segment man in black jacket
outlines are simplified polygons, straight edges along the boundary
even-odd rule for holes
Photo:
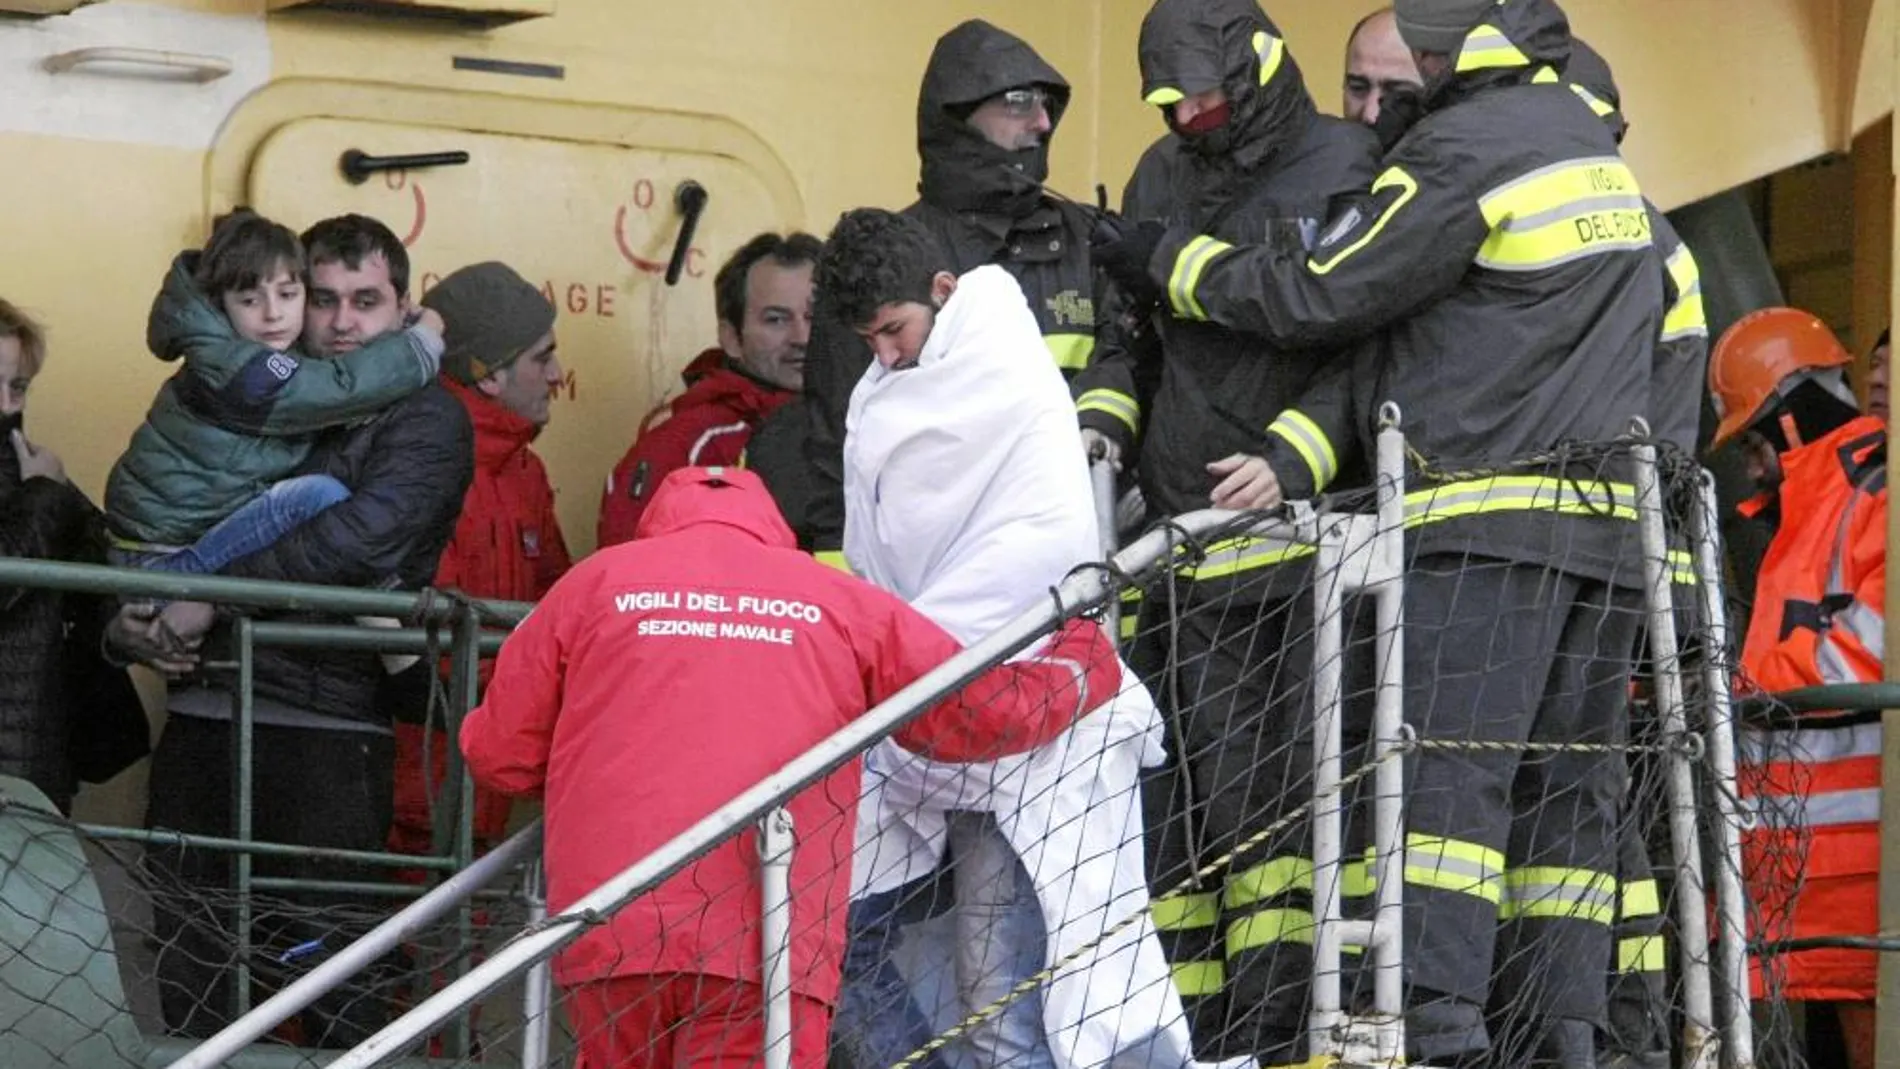
[[[1269,438],[1247,504],[1314,496],[1350,451],[1368,455],[1383,401],[1399,406],[1409,452],[1404,657],[1406,718],[1422,745],[1408,761],[1403,942],[1409,1057],[1435,1062],[1592,1066],[1606,1015],[1601,969],[1611,952],[1625,711],[1638,616],[1627,605],[1637,581],[1637,512],[1628,449],[1611,444],[1651,410],[1652,369],[1665,315],[1664,281],[1642,192],[1604,121],[1560,77],[1572,53],[1568,20],[1555,0],[1396,0],[1396,20],[1425,80],[1421,117],[1393,147],[1366,197],[1329,224],[1312,253],[1145,223],[1097,258],[1114,277],[1160,290],[1173,314],[1301,346],[1378,336],[1355,365],[1335,364],[1287,415],[1302,433]],[[1530,745],[1567,747],[1526,757]]]
[[[1138,45],[1145,100],[1159,109],[1169,131],[1143,154],[1123,195],[1123,215],[1303,252],[1341,199],[1361,192],[1375,176],[1379,144],[1366,127],[1319,114],[1280,30],[1252,0],[1158,0],[1143,21]],[[1163,894],[1210,859],[1230,853],[1310,795],[1310,704],[1299,701],[1309,688],[1311,618],[1302,565],[1238,542],[1175,577],[1177,597],[1145,598],[1143,632],[1160,635],[1158,615],[1180,606],[1173,655],[1138,650],[1136,662],[1172,660],[1173,685],[1154,689],[1182,700],[1170,717],[1170,766],[1146,784],[1153,889]],[[1275,420],[1331,356],[1327,349],[1279,345],[1214,324],[1161,315],[1134,293],[1114,300],[1097,359],[1073,384],[1084,439],[1096,454],[1131,459],[1152,517],[1224,506],[1269,437],[1302,435],[1301,425]],[[1308,907],[1311,864],[1303,825],[1232,859],[1225,876],[1155,912],[1193,1026],[1197,1055],[1209,1059],[1250,1056],[1267,1065],[1292,1061],[1304,1024],[1304,982],[1310,971],[1310,923],[1279,923]],[[1119,329],[1131,305],[1138,331]]]
[[[1088,249],[1092,213],[1045,191],[1050,142],[1070,99],[1069,83],[1026,42],[982,20],[967,20],[937,41],[920,87],[917,123],[921,198],[903,212],[926,225],[950,254],[957,275],[986,264],[1000,264],[1016,277],[1041,328],[1052,359],[1071,377],[1090,362],[1095,343],[1096,285]],[[805,366],[805,402],[780,414],[766,424],[803,417],[809,480],[802,490],[803,514],[789,517],[803,547],[839,564],[843,524],[842,453],[845,414],[850,394],[872,359],[868,349],[847,323],[839,322],[822,292],[815,295],[812,331]]]
[[[434,383],[360,423],[335,430],[320,444],[305,469],[334,476],[353,490],[350,500],[325,511],[263,551],[233,563],[220,574],[277,581],[418,589],[430,583],[472,477],[473,432],[464,406]],[[255,651],[253,837],[259,841],[366,851],[383,851],[391,817],[394,749],[391,724],[374,699],[383,669],[377,654],[265,646]],[[314,358],[335,357],[402,325],[409,312],[407,255],[400,241],[381,223],[356,215],[318,222],[303,237],[311,266],[304,346]],[[168,723],[152,761],[149,826],[209,836],[231,837],[235,678],[220,673],[172,690]],[[201,924],[176,902],[160,902],[156,918],[161,999],[167,1027],[177,1034],[206,1036],[231,1019],[229,926]],[[322,958],[359,934],[367,906],[340,895],[296,895],[295,918],[260,924],[261,958],[295,968]],[[306,1042],[321,1046],[351,1046],[387,1022],[380,992],[345,987],[305,1016]],[[166,850],[153,858],[206,898],[228,897],[227,860],[204,851]],[[258,859],[258,875],[348,881],[380,878],[380,871],[328,861]],[[315,614],[286,614],[287,620],[338,622]]]

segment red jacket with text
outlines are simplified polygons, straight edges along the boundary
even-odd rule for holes
[[[633,540],[643,511],[667,474],[684,466],[738,466],[754,430],[776,410],[796,397],[796,392],[773,387],[737,370],[723,351],[716,348],[701,353],[681,375],[689,388],[667,406],[664,418],[648,424],[608,478],[602,497],[597,529],[598,545],[604,547]]]
[[[545,797],[549,910],[556,914],[953,655],[962,648],[947,633],[890,594],[803,555],[762,482],[749,470],[692,468],[669,475],[643,518],[638,541],[594,553],[575,567],[507,640],[484,702],[462,725],[461,746],[478,781],[498,790]],[[564,985],[624,976],[696,972],[757,983],[760,977],[760,868],[755,831],[729,839],[644,895],[564,951],[555,964]],[[988,760],[1042,746],[1116,693],[1121,677],[1115,651],[1099,624],[1079,619],[1063,627],[1043,652],[995,668],[896,732],[898,744],[940,761]],[[837,996],[861,763],[854,759],[790,799],[796,842],[791,871],[792,984],[798,994],[830,1002]]]
[[[1883,679],[1887,482],[1885,421],[1864,416],[1781,456],[1784,479],[1777,493],[1780,523],[1761,566],[1742,666],[1753,684],[1771,693],[1824,684],[1879,682]],[[1753,936],[1770,939],[1877,935],[1881,734],[1878,714],[1804,714],[1785,725],[1746,726],[1740,733],[1739,786],[1761,819],[1745,836],[1745,868],[1764,928]],[[1776,995],[1793,1000],[1873,1000],[1878,962],[1872,951],[1817,949],[1780,956],[1776,961]]]
[[[452,538],[441,558],[434,583],[438,589],[457,590],[480,599],[537,602],[572,565],[555,510],[553,493],[543,462],[529,447],[540,428],[475,390],[444,378],[443,385],[468,409],[475,431],[476,469]],[[432,796],[438,795],[445,773],[448,742],[442,731],[426,742],[417,717],[395,722],[396,784],[390,846],[396,853],[427,854],[431,848]],[[513,800],[478,788],[475,817],[476,842],[492,845],[504,834]],[[411,686],[397,685],[409,706],[426,705],[426,667],[416,666]],[[481,668],[484,685],[492,672],[493,661],[484,661]],[[433,774],[424,782],[425,751]]]

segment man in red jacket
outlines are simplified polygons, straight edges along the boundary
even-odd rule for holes
[[[823,244],[810,234],[764,232],[745,243],[720,269],[715,280],[719,346],[701,353],[682,373],[688,390],[670,403],[659,422],[649,423],[609,477],[603,492],[597,531],[599,547],[633,540],[641,515],[664,478],[677,467],[739,465],[755,429],[802,390],[806,349],[810,334],[813,269]]]
[[[486,700],[464,723],[460,743],[477,780],[501,792],[545,795],[549,909],[558,912],[960,650],[957,641],[897,598],[802,554],[761,480],[748,470],[689,468],[666,477],[642,519],[638,542],[593,554],[561,580],[504,645]],[[691,1066],[737,1069],[757,1062],[763,1050],[759,865],[754,837],[743,834],[722,844],[575,942],[555,960],[586,1069]],[[980,761],[1029,750],[1053,739],[1121,686],[1116,654],[1099,625],[1081,619],[1064,626],[1042,653],[995,668],[896,733],[897,743],[937,761]],[[861,765],[854,759],[788,802],[797,841],[791,865],[792,1063],[797,1069],[823,1069],[830,1008],[838,987]]]
[[[433,585],[483,599],[534,601],[543,596],[572,563],[554,509],[554,496],[542,460],[528,447],[550,418],[552,392],[562,379],[554,337],[555,310],[539,290],[506,265],[490,262],[465,267],[446,276],[422,300],[445,321],[442,385],[467,409],[475,432],[475,472],[451,541],[440,561]],[[386,682],[382,696],[395,715],[396,793],[389,847],[398,853],[430,853],[434,810],[439,803],[449,741],[439,728],[427,739],[421,722],[429,701],[432,666],[417,664]],[[505,833],[512,801],[503,795],[477,790],[474,832],[478,849],[493,846]],[[486,682],[493,662],[483,662],[482,679]]]

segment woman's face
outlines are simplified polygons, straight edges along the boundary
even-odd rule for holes
[[[24,411],[28,387],[34,374],[24,366],[22,349],[19,338],[10,336],[0,336],[0,419],[9,422]]]

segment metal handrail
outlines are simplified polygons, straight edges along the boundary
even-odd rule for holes
[[[0,587],[24,586],[85,593],[212,602],[263,609],[332,613],[342,615],[417,617],[444,624],[453,616],[459,602],[431,592],[389,592],[350,587],[233,578],[213,575],[193,575],[0,555]],[[533,609],[530,603],[469,599],[489,621],[513,626]]]
[[[498,651],[507,633],[484,626],[512,627],[533,608],[527,603],[478,600],[440,591],[400,592],[162,572],[0,555],[0,589],[22,587],[134,599],[198,600],[244,607],[232,630],[235,657],[204,666],[234,672],[232,723],[237,751],[230,836],[196,836],[167,831],[88,826],[81,830],[96,837],[228,851],[234,855],[236,951],[233,1008],[240,1017],[250,1011],[250,933],[255,891],[312,891],[399,896],[423,894],[412,884],[259,877],[254,870],[255,858],[290,855],[428,872],[438,877],[458,872],[476,860],[472,830],[473,787],[452,747],[435,851],[424,856],[361,850],[307,849],[289,844],[259,842],[253,835],[252,819],[256,649],[262,646],[323,648],[371,653],[438,653],[450,663],[448,726],[450,734],[476,700],[479,660]],[[415,626],[388,628],[274,619],[247,614],[258,610],[311,612],[338,616],[403,618]],[[458,945],[471,944],[473,914],[464,900],[457,918]],[[451,1054],[469,1046],[465,1024],[447,1038]],[[467,965],[458,961],[453,970],[459,974]]]
[[[334,987],[416,935],[522,862],[531,860],[541,841],[542,824],[536,821],[340,951],[170,1065],[168,1069],[208,1069],[222,1064],[280,1024],[310,1006]]]
[[[1744,719],[1765,719],[1778,712],[1802,713],[1807,712],[1872,712],[1887,709],[1900,709],[1900,682],[1881,681],[1872,683],[1831,684],[1806,687],[1776,693],[1751,695],[1736,698],[1733,703],[1737,717]]]
[[[1111,569],[1079,568],[1062,583],[1049,604],[1028,609],[746,790],[567,907],[494,951],[483,963],[433,995],[330,1064],[332,1069],[368,1069],[391,1059],[463,1009],[583,935],[588,930],[743,829],[751,827],[786,800],[860,755],[929,708],[939,697],[969,683],[991,667],[1026,649],[1079,608],[1099,607],[1119,595],[1120,575],[1142,574],[1170,559],[1180,540],[1249,529],[1261,539],[1305,546],[1319,540],[1311,523],[1291,523],[1281,518],[1209,510],[1188,514],[1161,529],[1150,531],[1114,557]]]

